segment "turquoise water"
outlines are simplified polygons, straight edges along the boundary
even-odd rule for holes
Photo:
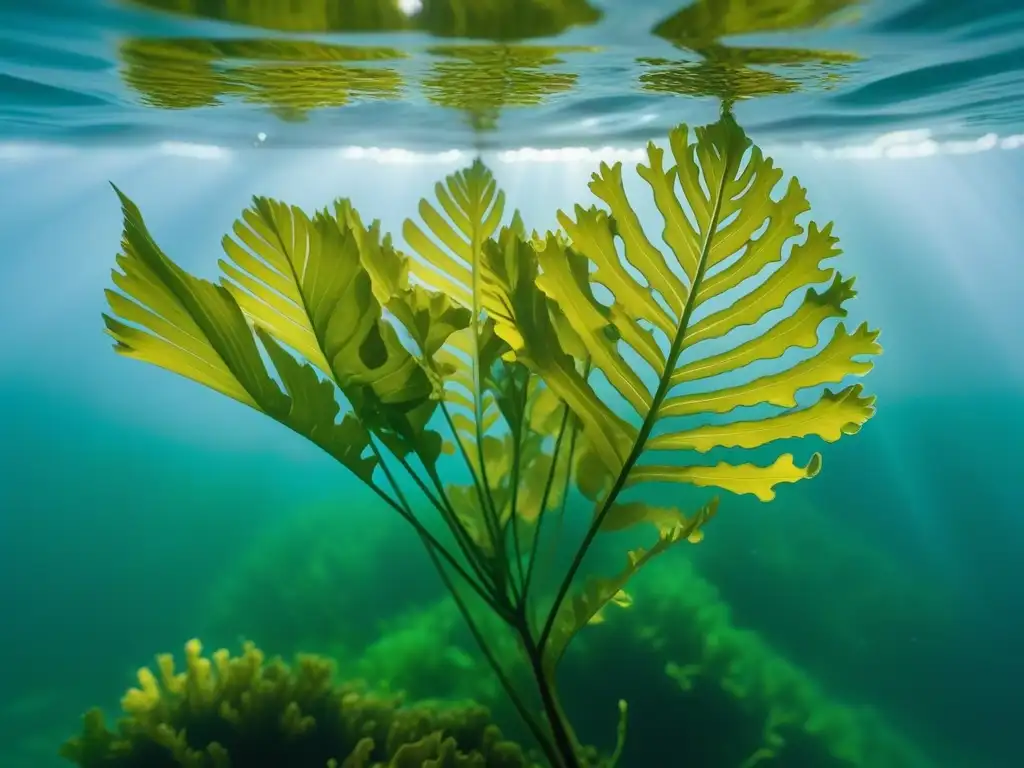
[[[884,353],[864,381],[879,410],[860,433],[823,448],[823,472],[762,504],[727,493],[699,548],[670,553],[647,587],[653,594],[689,561],[720,594],[738,627],[748,629],[846,705],[872,707],[889,729],[915,745],[927,762],[860,762],[866,768],[924,764],[952,768],[1009,768],[1019,764],[1020,690],[1024,687],[1019,466],[1024,447],[1024,377],[1020,199],[1024,174],[1024,10],[1015,2],[803,3],[717,3],[677,46],[650,31],[681,9],[673,2],[591,3],[604,17],[525,39],[540,59],[495,71],[478,62],[445,82],[432,67],[461,59],[426,49],[455,43],[443,27],[336,33],[339,24],[278,15],[278,27],[229,24],[231,3],[198,3],[208,17],[158,14],[137,3],[40,1],[31,5],[0,1],[0,261],[0,767],[67,766],[55,754],[91,704],[114,709],[137,667],[199,635],[211,646],[252,638],[271,652],[313,651],[361,657],[354,670],[372,677],[382,664],[367,648],[444,594],[414,536],[322,452],[278,424],[191,382],[113,354],[100,318],[123,223],[109,180],[135,199],[164,250],[187,270],[213,278],[220,238],[256,192],[314,209],[343,194],[395,235],[436,180],[469,164],[477,148],[531,229],[556,227],[555,211],[589,199],[585,184],[603,157],[635,165],[642,141],[662,139],[677,121],[714,121],[723,81],[740,91],[735,118],[808,192],[816,221],[835,220],[844,274],[857,275],[850,320],[881,328]],[[607,749],[614,740],[616,699],[628,697],[632,715],[623,768],[740,767],[727,747],[747,715],[715,712],[668,685],[663,660],[628,639],[629,611],[614,616],[565,669],[564,698],[583,737]],[[426,657],[444,657],[470,681],[489,675],[467,638],[431,619],[436,630],[392,683],[432,697]],[[340,57],[359,77],[305,70],[254,76],[261,67],[309,65]],[[310,596],[308,561],[327,564],[317,578],[338,590]],[[830,768],[812,753],[758,765]],[[338,541],[336,553],[303,556],[310,539]],[[513,715],[501,711],[501,726],[522,739]],[[487,696],[468,682],[452,692]],[[641,587],[633,611],[645,617]],[[269,12],[297,4],[260,3]]]

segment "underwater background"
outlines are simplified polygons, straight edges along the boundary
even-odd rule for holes
[[[629,730],[621,766],[745,766],[789,680],[809,681],[825,727],[803,724],[798,749],[758,765],[987,768],[1018,766],[1024,705],[1021,460],[1024,455],[1024,218],[1024,11],[1015,0],[893,2],[728,0],[548,3],[546,15],[515,3],[489,3],[477,29],[454,0],[385,13],[361,3],[246,3],[161,0],[0,2],[0,619],[0,768],[50,768],[93,704],[114,712],[139,667],[199,636],[207,649],[253,641],[269,654],[321,653],[336,659],[341,675],[424,699],[472,699],[490,708],[505,734],[526,741],[411,530],[318,449],[276,424],[193,383],[113,354],[100,318],[123,223],[111,181],[139,203],[158,242],[183,268],[211,278],[224,234],[255,192],[314,210],[343,195],[395,235],[436,181],[482,156],[531,229],[555,228],[554,212],[590,200],[586,182],[602,159],[634,166],[647,139],[662,141],[673,124],[713,122],[727,92],[748,135],[807,188],[816,221],[835,221],[844,272],[858,276],[854,317],[881,329],[884,352],[865,381],[879,411],[860,433],[825,448],[822,474],[763,503],[727,494],[701,545],[672,551],[636,579],[633,605],[583,634],[563,667],[563,698],[583,741],[611,748],[620,697],[629,701]],[[710,636],[734,638],[738,655],[727,671],[701,668],[701,644]],[[454,50],[461,40],[487,41],[488,50]]]

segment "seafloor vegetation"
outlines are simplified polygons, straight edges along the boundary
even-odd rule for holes
[[[187,644],[185,672],[175,673],[170,655],[158,657],[156,671],[140,670],[138,687],[123,697],[126,720],[108,732],[98,711],[87,715],[84,733],[64,747],[63,754],[82,766],[218,766],[216,741],[232,755],[231,766],[260,765],[249,750],[275,757],[275,750],[294,750],[291,765],[323,765],[332,756],[342,765],[427,765],[451,748],[451,765],[520,766],[540,759],[500,737],[493,722],[509,723],[516,737],[522,735],[494,677],[480,673],[486,666],[453,601],[434,583],[414,601],[394,605],[384,623],[346,632],[342,618],[325,631],[323,616],[367,616],[359,591],[339,592],[338,585],[373,580],[380,552],[396,545],[393,534],[375,544],[344,537],[345,521],[318,508],[291,515],[295,523],[271,526],[250,551],[239,555],[200,611],[199,621],[216,637],[243,628],[258,640],[264,633],[275,637],[274,651],[298,657],[291,669],[277,661],[268,664],[249,640],[240,658],[221,651],[204,660],[197,641]],[[601,627],[585,635],[566,669],[568,699],[586,709],[588,697],[623,695],[630,700],[633,764],[649,765],[670,757],[698,765],[915,768],[933,764],[879,712],[835,698],[809,674],[770,646],[760,633],[740,627],[718,591],[688,558],[673,557],[651,567],[633,586],[631,606],[610,612]],[[528,674],[513,642],[494,647],[514,678]],[[644,744],[666,726],[681,734],[667,752],[664,744]],[[376,591],[385,600],[404,589],[402,582]],[[323,656],[302,655],[299,648],[324,648]],[[833,628],[825,615],[822,636]]]
[[[493,766],[497,768],[524,768],[531,765],[520,746],[503,738],[485,710],[477,706],[404,705],[400,697],[377,696],[356,686],[334,684],[332,662],[315,656],[299,656],[291,669],[278,659],[266,664],[262,653],[251,643],[235,658],[223,649],[206,658],[197,639],[185,646],[186,670],[176,673],[172,655],[157,656],[158,674],[145,667],[138,674],[139,687],[129,690],[121,702],[125,713],[114,732],[107,728],[99,708],[86,713],[83,734],[65,743],[60,754],[83,768],[225,768],[245,766],[287,766],[291,768],[425,768]]]
[[[697,557],[675,558],[654,566],[634,583],[629,611],[611,611],[600,630],[582,635],[567,677],[593,695],[614,696],[617,684],[629,685],[634,734],[649,731],[644,702],[677,701],[678,717],[694,722],[697,710],[710,711],[702,730],[695,727],[686,742],[695,755],[714,749],[718,732],[731,732],[730,748],[715,764],[818,765],[929,766],[929,761],[878,712],[829,695],[828,687],[777,650],[761,634],[739,625],[725,599],[701,570],[721,571],[709,547]],[[347,522],[327,508],[318,507],[292,516],[293,524],[270,529],[212,591],[205,609],[207,631],[224,638],[240,630],[253,638],[274,637],[275,650],[287,654],[314,647],[337,659],[343,676],[363,679],[380,690],[402,690],[414,697],[480,701],[510,720],[497,680],[479,674],[482,662],[450,598],[418,594],[416,601],[391,603],[390,618],[367,632],[338,620],[325,631],[319,617],[356,614],[363,598],[355,591],[339,597],[337,585],[365,582],[375,574],[374,552],[343,535]],[[928,593],[902,585],[897,566],[866,546],[852,552],[848,539],[835,530],[815,534],[814,561],[857,570],[861,577],[808,613],[800,627],[825,648],[843,649],[851,623],[877,616],[882,606],[856,607],[892,585],[896,593],[886,615],[895,623],[923,626],[939,623],[944,615],[922,598]],[[757,594],[771,594],[807,568],[808,553],[798,536],[784,563],[779,558],[786,532],[764,536],[779,575],[760,582]],[[379,602],[402,596],[408,581],[400,578],[392,586],[380,585],[374,591]],[[588,669],[605,669],[618,658],[627,670],[617,679],[605,674],[596,682]],[[514,670],[519,656],[513,643],[496,652]],[[846,666],[863,666],[859,658],[845,659]],[[817,513],[818,529],[827,529],[822,512]],[[837,624],[836,613],[849,614]],[[843,605],[830,611],[834,599]]]

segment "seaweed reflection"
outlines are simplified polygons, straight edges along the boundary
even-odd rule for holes
[[[652,68],[639,77],[645,91],[717,98],[727,105],[739,100],[795,92],[809,86],[831,88],[842,76],[841,67],[861,60],[857,54],[814,49],[734,46],[723,43],[722,37],[803,30],[824,26],[852,16],[862,0],[699,0],[654,26],[653,34],[694,55],[696,59],[639,58],[638,62]],[[785,73],[755,67],[781,67]]]
[[[589,49],[523,46],[511,42],[536,37],[553,37],[574,26],[594,24],[602,15],[585,0],[355,0],[348,2],[320,0],[298,3],[288,0],[122,0],[128,3],[193,18],[289,32],[425,32],[436,37],[473,38],[491,43],[437,46],[426,51],[434,60],[421,84],[431,103],[464,111],[475,131],[493,130],[502,107],[538,105],[548,96],[571,89],[578,79],[574,73],[541,70],[563,63],[558,56],[563,52]],[[302,120],[311,109],[343,106],[358,98],[397,99],[405,93],[402,73],[375,63],[409,57],[398,48],[341,46],[310,41],[247,39],[160,38],[127,40],[121,47],[124,80],[150,106],[179,109],[218,105],[226,97],[269,106],[274,113],[288,120]]]
[[[436,62],[423,82],[424,91],[431,103],[464,111],[474,131],[487,131],[496,128],[499,113],[502,108],[540,105],[551,95],[568,91],[576,85],[577,75],[571,72],[543,71],[543,68],[563,64],[560,54],[595,50],[584,47],[549,47],[514,45],[465,45],[461,46],[440,46],[429,49],[429,53],[443,59]]]
[[[403,77],[394,69],[373,65],[377,62],[405,58],[405,53],[392,48],[333,45],[311,41],[244,40],[131,39],[121,45],[122,72],[125,82],[139,93],[144,104],[167,109],[186,109],[221,104],[223,97],[236,97],[246,102],[269,106],[272,112],[287,120],[301,120],[312,109],[344,106],[355,98],[395,99],[403,93]]]

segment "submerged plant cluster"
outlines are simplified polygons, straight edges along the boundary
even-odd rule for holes
[[[517,712],[552,768],[578,768],[589,763],[557,694],[557,669],[574,637],[612,604],[629,605],[628,580],[647,563],[683,541],[698,542],[718,503],[714,498],[690,513],[648,500],[655,487],[689,485],[772,499],[778,486],[811,477],[822,467],[819,453],[799,462],[783,445],[810,436],[830,443],[857,431],[875,410],[859,384],[842,385],[849,376],[867,373],[879,348],[876,331],[843,325],[854,284],[829,265],[840,252],[831,226],[799,222],[810,209],[804,188],[793,178],[777,193],[784,174],[748,139],[726,108],[718,123],[693,130],[681,125],[636,168],[658,218],[662,244],[643,223],[636,196],[626,191],[621,165],[601,165],[589,185],[601,204],[558,213],[559,231],[531,233],[481,161],[443,180],[402,229],[405,251],[344,199],[311,215],[283,202],[257,197],[225,238],[220,282],[208,282],[183,270],[158,247],[135,204],[120,191],[125,229],[105,322],[119,353],[183,375],[276,420],[325,450],[413,527]],[[584,559],[599,536],[647,525],[657,534],[649,546],[628,549],[618,574],[583,578]],[[482,610],[516,638],[533,685],[526,691],[504,669],[481,625]],[[581,537],[572,541],[570,496],[592,503]],[[623,701],[617,744],[605,762],[613,766],[621,753],[626,725]]]
[[[191,640],[185,647],[185,669],[177,673],[171,654],[158,655],[158,673],[143,667],[138,674],[139,687],[130,689],[122,699],[124,715],[113,732],[106,727],[101,709],[95,709],[86,714],[83,733],[64,744],[60,754],[82,768],[238,768],[261,765],[303,768],[534,768],[520,746],[504,739],[482,706],[405,706],[400,697],[375,695],[354,684],[339,685],[333,682],[333,663],[323,658],[303,654],[291,668],[278,658],[265,663],[263,652],[250,643],[234,658],[225,648],[206,658],[198,640]]]

